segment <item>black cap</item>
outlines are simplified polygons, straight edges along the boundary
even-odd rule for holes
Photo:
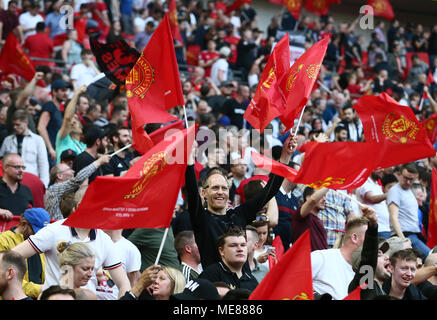
[[[101,139],[106,136],[109,131],[109,128],[104,129],[96,125],[92,125],[85,130],[84,137],[84,141],[87,146],[90,146],[94,144],[97,139]]]
[[[74,150],[68,149],[66,150],[65,150],[61,153],[60,158],[61,161],[68,160],[74,160],[76,158],[77,154]]]
[[[182,293],[176,294],[170,296],[170,300],[220,300],[220,295],[219,297],[218,291],[214,284],[208,280],[202,279],[197,278],[189,281],[186,285],[184,290]]]
[[[63,81],[65,80],[60,79],[56,79],[51,85],[51,89],[53,90],[67,88],[72,88],[72,85],[70,83]]]

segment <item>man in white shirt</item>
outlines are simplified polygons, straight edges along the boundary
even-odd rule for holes
[[[368,222],[367,215],[375,214],[375,210],[367,205],[363,205],[362,209],[363,213],[363,217],[352,218],[347,224],[342,246],[338,249],[334,248],[323,250],[318,250],[311,252],[311,257],[313,284],[314,291],[321,295],[328,294],[335,300],[343,300],[348,294],[348,287],[355,275],[351,262],[352,253],[363,244],[366,231],[368,227]]]
[[[28,116],[26,111],[22,109],[17,109],[13,115],[12,119],[14,134],[7,136],[4,140],[0,150],[0,157],[2,157],[6,154],[11,153],[19,154],[23,160],[26,172],[29,172],[39,177],[46,187],[48,187],[49,181],[49,165],[48,158],[44,141],[42,137],[32,132],[28,127]]]
[[[83,49],[81,55],[82,63],[74,65],[71,70],[70,76],[75,92],[83,85],[87,86],[93,82],[95,77],[100,73],[95,64],[93,60],[93,55],[92,51],[88,49]]]
[[[378,219],[378,236],[387,239],[390,237],[390,220],[388,208],[386,201],[387,197],[387,193],[383,192],[382,185],[377,182],[382,178],[383,173],[383,169],[379,169],[372,172],[371,176],[368,179],[362,186],[357,189],[357,194],[360,198],[364,204],[366,204],[375,209]]]
[[[23,35],[25,40],[27,37],[36,33],[36,24],[39,22],[44,22],[43,18],[38,12],[39,9],[37,3],[32,2],[29,7],[29,11],[22,13],[19,17],[19,22],[23,30]]]
[[[228,73],[229,65],[228,61],[227,61],[231,53],[231,49],[228,47],[223,47],[219,50],[220,58],[212,64],[211,71],[211,77],[212,81],[216,86],[220,86],[220,84],[228,79]]]

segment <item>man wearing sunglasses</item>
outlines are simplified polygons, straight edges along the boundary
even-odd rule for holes
[[[412,185],[418,178],[418,171],[414,164],[406,164],[401,167],[399,179],[399,182],[392,187],[387,194],[387,200],[390,216],[390,222],[394,230],[396,236],[403,238],[407,237],[411,240],[413,248],[419,250],[422,254],[422,259],[425,260],[431,249],[427,247],[425,243],[420,239],[421,235],[421,231],[419,226],[418,211],[419,210],[418,203],[412,189]]]
[[[21,157],[17,154],[6,154],[2,160],[3,176],[0,180],[0,218],[9,221],[15,216],[20,216],[27,209],[31,206],[33,206],[33,197],[30,188],[20,183],[23,178],[23,173],[25,169],[24,163]]]

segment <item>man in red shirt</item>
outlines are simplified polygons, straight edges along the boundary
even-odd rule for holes
[[[25,41],[23,45],[24,50],[26,50],[29,57],[32,58],[32,57],[46,59],[52,59],[54,56],[54,47],[53,42],[49,35],[45,33],[45,22],[38,22],[36,26],[36,34],[28,36]],[[34,66],[40,65],[44,65],[51,66],[53,63],[46,61],[32,60]]]
[[[203,67],[205,70],[205,77],[209,77],[210,76],[212,64],[219,58],[219,54],[216,50],[216,43],[214,40],[210,39],[207,43],[207,50],[204,50],[200,52],[199,57],[199,66]]]

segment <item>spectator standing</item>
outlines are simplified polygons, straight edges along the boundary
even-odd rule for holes
[[[134,158],[134,154],[127,150],[124,150],[119,152],[112,157],[111,158],[110,162],[103,167],[103,174],[113,176],[122,176],[131,166],[131,162]],[[120,127],[120,128],[112,130],[108,135],[110,141],[114,147],[113,151],[116,152],[121,149],[131,144],[132,140],[130,132],[128,128],[124,127]]]
[[[32,1],[27,11],[19,15],[19,22],[21,26],[23,34],[24,39],[22,40],[25,40],[28,36],[33,35],[36,33],[36,27],[39,22],[44,22],[44,21],[43,17],[39,14],[39,8],[38,4]]]
[[[65,33],[65,26],[60,21],[64,18],[64,14],[61,13],[60,10],[64,3],[64,0],[57,0],[52,3],[52,11],[46,16],[45,20],[46,28],[47,26],[50,30],[50,38],[53,39],[57,36],[62,34]]]
[[[2,44],[3,44],[11,32],[14,32],[18,37],[20,42],[23,38],[23,34],[21,29],[17,12],[18,4],[17,0],[9,0],[7,8],[8,9],[0,10],[0,40]]]
[[[230,48],[225,46],[219,50],[219,52],[220,58],[218,59],[212,64],[211,69],[211,79],[213,83],[217,86],[219,86],[222,82],[227,81],[228,77],[229,68],[229,64],[227,60],[229,59],[231,52]]]
[[[199,250],[195,241],[194,233],[188,230],[186,231],[181,231],[176,235],[174,245],[180,261],[181,261],[182,271],[187,283],[191,280],[197,279],[202,270],[200,257]]]
[[[28,127],[28,113],[24,110],[17,110],[13,115],[12,119],[14,130],[14,134],[6,137],[0,150],[0,157],[2,157],[8,153],[15,153],[20,155],[26,168],[25,170],[39,177],[47,188],[49,181],[49,165],[44,140],[38,135],[30,131]]]
[[[36,32],[33,34],[28,36],[25,41],[23,45],[23,49],[27,50],[27,53],[30,58],[39,58],[48,60],[54,58],[54,47],[52,39],[45,33],[45,22],[38,22],[35,28]],[[51,66],[51,61],[47,61],[31,60],[34,66],[41,65]]]
[[[67,40],[63,43],[61,51],[61,55],[68,68],[70,68],[74,65],[81,63],[82,61],[81,52],[82,54],[83,47],[78,41],[78,35],[76,29],[70,29],[66,31],[67,36]]]
[[[84,49],[81,53],[82,62],[74,65],[71,70],[70,77],[72,81],[73,87],[75,91],[79,89],[83,85],[87,86],[92,83],[94,79],[100,72],[96,66],[93,60],[93,55],[92,51],[88,49]]]

